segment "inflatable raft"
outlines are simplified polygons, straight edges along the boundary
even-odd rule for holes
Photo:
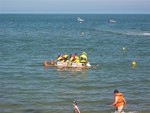
[[[46,67],[53,66],[58,67],[62,67],[75,68],[87,68],[91,67],[90,63],[89,62],[85,64],[80,63],[68,62],[58,62],[60,61],[55,62],[52,60],[51,59],[49,64],[45,59],[44,61],[44,66]]]

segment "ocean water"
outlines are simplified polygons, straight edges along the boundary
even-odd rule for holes
[[[73,113],[72,103],[75,99],[77,101],[81,113],[114,113],[115,109],[116,108],[108,106],[113,103],[113,91],[117,89],[122,92],[127,101],[127,105],[123,112],[128,113],[150,113],[150,15],[123,15],[81,14],[70,14],[66,15],[62,14],[32,14],[28,15],[18,14],[1,14],[0,17],[0,113]],[[68,53],[66,54],[77,53],[80,55],[82,51],[86,51],[88,55],[88,59],[92,66],[93,67],[87,69],[75,68],[61,68],[51,67],[45,68],[42,61],[46,60],[55,59],[58,53]],[[81,23],[77,21],[78,16],[86,20]],[[133,68],[131,64],[133,60],[137,62],[137,66]],[[118,21],[115,23],[108,23],[109,18]],[[123,46],[126,50],[122,51]]]

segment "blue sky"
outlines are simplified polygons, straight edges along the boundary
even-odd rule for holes
[[[150,0],[0,0],[0,13],[98,13],[102,14],[112,13],[123,13],[131,14],[129,13],[136,14],[150,14]]]

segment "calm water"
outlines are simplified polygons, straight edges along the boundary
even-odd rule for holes
[[[0,113],[73,113],[72,102],[76,100],[82,113],[114,113],[115,108],[107,106],[113,102],[113,91],[116,89],[123,93],[127,101],[127,106],[124,111],[127,113],[150,113],[150,37],[150,15],[0,15]],[[60,69],[53,67],[44,68],[43,63],[44,59],[48,60],[56,58],[58,52],[71,54],[75,52],[79,54],[83,51],[87,51],[89,61],[93,67],[89,69],[65,69]],[[77,17],[85,18],[85,22],[81,23],[77,22]],[[131,64],[132,60],[137,62],[136,68],[132,68]],[[118,21],[115,23],[108,23],[109,18]],[[120,51],[124,46],[127,51]]]

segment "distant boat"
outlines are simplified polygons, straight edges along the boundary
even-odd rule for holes
[[[79,17],[76,19],[80,22],[86,21],[85,20]]]
[[[112,23],[116,23],[118,21],[114,20],[110,19],[112,20],[108,20],[108,22]]]

